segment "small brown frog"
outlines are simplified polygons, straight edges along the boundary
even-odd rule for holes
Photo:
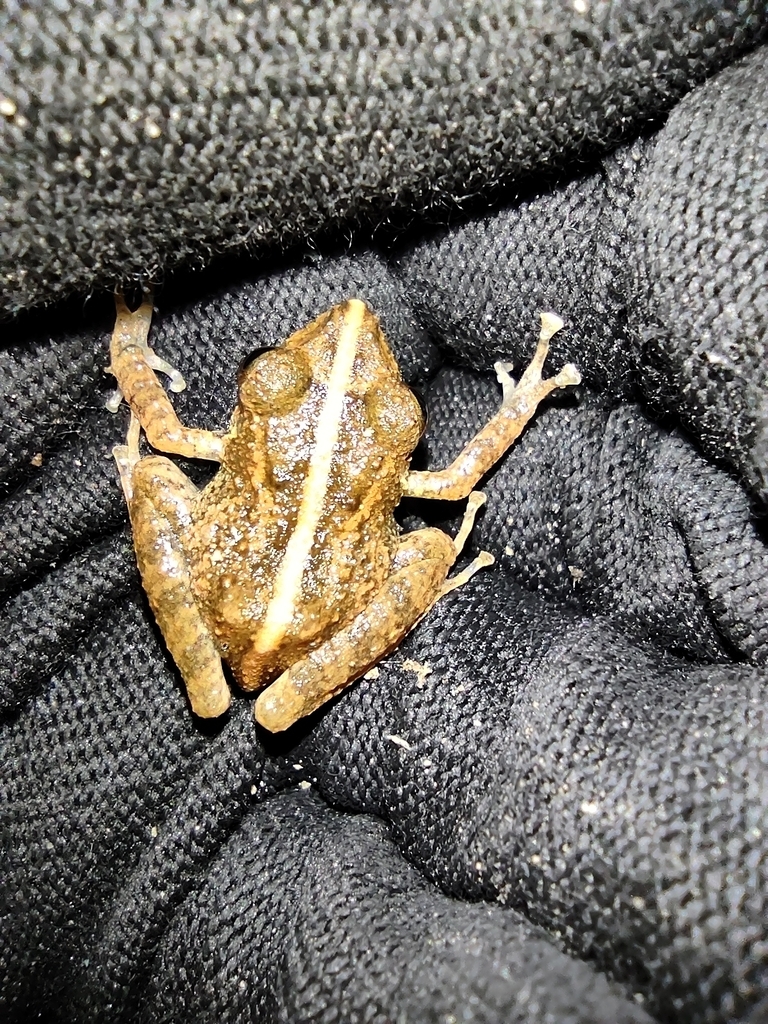
[[[542,331],[534,358],[516,385],[508,375],[508,364],[495,364],[503,390],[503,406],[445,471],[409,472],[409,460],[425,425],[420,406],[404,382],[375,314],[358,298],[333,307],[279,346],[258,356],[241,372],[238,403],[226,435],[182,426],[154,370],[171,374],[171,390],[182,390],[184,380],[148,347],[152,301],[131,313],[119,295],[110,367],[132,412],[126,444],[113,449],[129,510],[140,574],[154,615],[186,685],[193,712],[204,717],[219,716],[230,706],[230,692],[221,666],[224,659],[245,691],[263,690],[255,704],[256,720],[270,731],[283,731],[364,674],[397,645],[438,599],[494,560],[485,552],[452,579],[447,576],[467,538],[484,496],[472,488],[514,442],[547,393],[580,382],[578,370],[569,363],[553,379],[541,380],[550,338],[563,324],[555,315],[541,314]],[[392,513],[403,496],[470,500],[456,539],[430,527],[402,536]],[[221,468],[201,491],[167,457],[139,455],[140,429],[159,451],[218,462]]]

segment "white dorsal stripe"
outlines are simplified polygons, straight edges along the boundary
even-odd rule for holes
[[[326,498],[333,452],[338,440],[345,396],[349,386],[365,307],[361,300],[350,300],[339,333],[337,347],[328,381],[326,398],[318,417],[313,447],[298,513],[296,526],[289,539],[275,579],[273,594],[266,611],[263,623],[255,640],[255,647],[263,653],[273,650],[283,637],[292,619],[296,602],[299,596],[304,570],[315,536]]]

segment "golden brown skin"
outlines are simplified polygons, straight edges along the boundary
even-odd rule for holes
[[[263,690],[256,702],[256,719],[270,731],[283,731],[362,675],[395,646],[439,597],[494,560],[484,552],[456,578],[447,579],[484,497],[471,489],[515,440],[545,394],[580,381],[576,368],[567,365],[553,380],[540,379],[550,337],[562,324],[557,318],[542,314],[542,333],[535,357],[516,387],[501,363],[496,368],[504,389],[503,407],[446,471],[408,472],[410,457],[424,428],[421,409],[404,382],[374,313],[358,299],[338,305],[289,338],[282,347],[260,355],[241,374],[238,404],[226,436],[182,426],[153,371],[171,373],[173,390],[184,386],[182,379],[148,348],[151,302],[132,314],[118,295],[117,322],[111,345],[111,369],[133,412],[126,445],[114,449],[130,513],[138,564],[154,615],[185,682],[194,712],[205,717],[218,716],[229,706],[230,696],[220,660],[226,661],[243,690]],[[392,513],[403,495],[456,499],[471,496],[457,539],[432,528],[401,536]],[[139,457],[140,427],[157,450],[218,461],[221,469],[201,492],[166,457]]]

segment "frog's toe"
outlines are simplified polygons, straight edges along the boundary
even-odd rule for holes
[[[579,371],[573,363],[565,364],[555,377],[554,380],[558,387],[563,387],[580,384],[582,379]]]
[[[498,381],[501,384],[503,392],[503,405],[508,405],[512,400],[516,386],[516,380],[509,374],[515,364],[508,362],[503,362],[499,361],[494,364],[494,369],[496,373]]]
[[[172,392],[178,393],[186,389],[187,385],[185,379],[179,371],[164,359],[158,356],[152,349],[148,348],[146,355],[146,361],[150,368],[157,372],[161,372],[169,378],[169,388]]]
[[[123,399],[123,395],[121,390],[118,388],[114,390],[105,403],[105,408],[111,413],[116,414]]]

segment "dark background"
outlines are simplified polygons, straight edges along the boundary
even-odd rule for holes
[[[764,708],[768,651],[768,399],[766,230],[768,226],[768,8],[756,2],[305,3],[82,4],[6,5],[0,26],[0,332],[0,656],[2,868],[0,875],[0,1010],[7,1021],[159,1021],[712,1022],[768,1020],[768,714]],[[333,303],[356,294],[378,311],[408,380],[424,391],[431,419],[418,464],[440,468],[499,405],[493,359],[528,360],[542,307],[563,316],[549,368],[574,360],[585,382],[552,399],[484,485],[489,501],[472,536],[498,563],[443,601],[369,679],[281,738],[259,732],[242,697],[222,723],[195,722],[141,593],[110,447],[122,439],[128,416],[105,412],[112,287],[157,284],[152,345],[186,375],[189,390],[172,399],[185,423],[224,428],[233,405],[237,365],[257,347],[276,342]],[[455,525],[462,507],[408,503],[403,521]],[[184,466],[200,482],[206,467]]]

